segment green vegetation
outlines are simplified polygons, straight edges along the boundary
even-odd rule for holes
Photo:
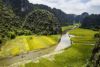
[[[70,30],[74,28],[74,27],[78,27],[82,25],[79,23],[75,23],[75,24],[67,26],[63,26],[62,28],[62,32]]]
[[[18,17],[14,14],[13,10],[8,7],[6,7],[2,1],[3,0],[0,0],[0,17],[1,15],[0,20],[0,48],[1,50],[1,46],[5,44],[7,40],[14,39],[16,36],[21,35],[29,35],[32,33],[30,32],[32,31],[28,30],[21,28],[23,29],[19,28],[22,26],[22,21],[18,18],[20,17]]]
[[[72,30],[68,33],[70,34],[76,36],[71,38],[72,44],[72,45],[69,49],[65,49],[61,54],[57,54],[54,56],[53,57],[54,60],[50,60],[45,58],[40,59],[39,62],[31,62],[26,64],[22,64],[21,66],[30,67],[86,67],[87,64],[89,60],[90,55],[91,57],[90,61],[91,64],[92,62],[92,67],[95,67],[100,66],[100,34],[97,34],[97,31],[92,31],[95,30],[99,30],[100,28],[100,15],[92,14],[90,15],[87,13],[86,12],[81,15],[67,14],[66,14],[60,10],[55,8],[53,9],[50,8],[50,7],[43,5],[33,5],[27,1],[29,0],[0,0],[0,58],[2,58],[19,55],[20,54],[26,53],[30,51],[39,50],[45,48],[47,48],[53,46],[57,44],[59,40],[61,35],[60,35],[62,31],[66,33],[65,31],[68,30],[72,29],[74,26],[74,25],[62,27],[62,29],[61,30],[61,26],[72,24],[75,22],[82,22],[81,28],[85,28],[87,29],[82,29],[80,28]],[[96,43],[94,50],[93,47],[93,46]],[[92,56],[91,56],[91,51],[92,51]],[[94,30],[89,30],[89,29],[93,29]],[[43,9],[45,10],[42,10]],[[65,23],[66,22],[68,23]],[[98,41],[95,41],[96,40]]]
[[[91,56],[91,52],[93,48],[93,45],[90,45],[95,43],[95,41],[93,41],[94,39],[93,35],[98,32],[94,31],[91,30],[78,28],[78,29],[73,30],[69,32],[71,34],[76,36],[72,38],[73,43],[71,47],[67,49],[63,50],[65,51],[61,53],[54,56],[54,60],[48,60],[47,58],[43,58],[38,61],[40,62],[31,62],[24,65],[23,63],[23,67],[86,67],[88,61],[90,56]],[[79,37],[81,38],[76,38]]]
[[[95,40],[94,35],[98,32],[91,30],[87,29],[83,29],[80,28],[70,31],[70,35],[71,34],[76,36],[70,40],[74,41],[72,42],[76,44],[79,43],[77,44],[90,45],[95,44]]]
[[[71,26],[63,26],[62,28],[62,32],[70,29],[73,28],[73,25],[69,25]]]
[[[92,14],[84,18],[82,22],[82,26],[80,27],[84,28],[96,30],[100,30],[100,14]]]
[[[86,67],[87,64],[89,60],[90,55],[91,57],[90,62],[91,66],[94,67],[100,66],[100,34],[96,34],[97,32],[93,30],[99,30],[100,28],[100,15],[92,14],[90,15],[87,13],[86,12],[81,15],[67,14],[66,14],[60,10],[55,8],[53,9],[44,5],[34,5],[30,4],[27,0],[20,1],[22,0],[15,1],[17,0],[0,0],[0,58],[8,57],[10,56],[14,56],[18,55],[22,53],[26,53],[33,50],[38,50],[43,48],[47,48],[51,46],[53,46],[57,44],[60,38],[61,29],[60,25],[65,25],[72,24],[74,20],[74,22],[82,22],[81,28],[85,28],[87,29],[82,29],[80,28],[72,30],[69,32],[70,34],[76,36],[71,38],[72,44],[72,45],[69,49],[65,49],[61,54],[56,54],[53,58],[55,59],[53,60],[49,60],[45,58],[40,59],[39,62],[31,62],[26,64],[22,64],[21,67],[23,66],[28,67]],[[62,27],[62,31],[64,32],[65,31],[73,28],[75,26],[73,25],[69,26]],[[93,47],[93,46],[96,43],[94,50]],[[92,57],[91,55],[91,51],[92,51]],[[64,22],[68,22],[69,23],[64,23]],[[88,30],[90,29],[94,29],[92,30]],[[96,39],[97,41],[97,42],[95,41]],[[26,8],[29,7],[31,8]],[[44,9],[46,10],[41,10]],[[60,20],[60,24],[59,22]],[[22,8],[24,9],[21,9]]]
[[[26,18],[25,23],[24,22],[22,27],[24,28],[32,31],[32,33],[42,35],[40,34],[46,35],[59,34],[61,33],[61,28],[58,22],[59,22],[55,16],[51,13],[49,11],[43,10],[38,10],[40,9],[36,10],[35,10],[29,14]]]
[[[33,50],[38,50],[42,48],[46,48],[57,44],[60,38],[60,35],[50,35],[46,36],[44,35],[36,36],[38,35],[33,35],[31,36],[19,36],[12,40],[5,42],[7,43],[3,46],[2,47],[0,53],[2,54],[0,56],[2,57],[11,56],[18,55],[18,54],[27,52]]]
[[[57,62],[62,66],[59,67],[66,67],[64,66],[69,67],[85,67],[85,65],[87,62],[87,61],[91,54],[92,46],[87,45],[87,46],[77,44],[73,44],[73,46],[67,50],[66,50],[61,54],[57,55],[55,58]],[[66,59],[65,60],[65,58],[66,58]]]
[[[61,33],[61,29],[59,23],[58,25],[58,21],[54,15],[48,11],[44,10],[35,10],[31,13],[30,13],[24,21],[23,18],[19,18],[19,17],[15,15],[14,11],[9,7],[6,7],[2,1],[3,0],[0,0],[0,17],[1,15],[0,20],[0,50],[2,46],[5,45],[6,41],[13,39],[17,38],[16,37],[16,36],[20,36],[25,35],[23,36],[30,35],[36,35],[36,34],[40,35],[44,34],[45,35],[52,35],[60,33],[59,34]]]
[[[10,29],[11,31],[11,26],[9,24],[14,24],[13,23],[13,19],[15,19],[15,16],[12,10],[9,9],[3,5],[2,0],[0,0],[0,46],[2,46],[2,43],[7,40],[7,34]],[[8,24],[6,23],[10,23]],[[8,27],[8,25],[9,25],[9,26]]]
[[[94,48],[92,52],[92,54],[90,60],[90,61],[87,66],[90,67],[100,67],[100,32],[95,35],[96,41],[95,47]]]

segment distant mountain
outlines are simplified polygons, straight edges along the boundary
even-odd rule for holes
[[[90,15],[84,18],[82,22],[82,27],[85,28],[96,30],[99,30],[100,28],[100,14],[96,15],[98,14],[94,14]]]
[[[68,22],[71,23],[73,22],[68,20],[72,20],[73,18],[73,16],[69,14],[64,13],[64,12],[59,9],[53,8],[53,9],[45,5],[39,4],[33,4],[28,2],[30,1],[26,0],[4,0],[2,1],[6,4],[4,5],[11,7],[17,16],[24,17],[29,13],[33,11],[33,10],[40,9],[44,9],[49,11],[53,13],[58,19],[62,26],[63,25],[68,25]]]
[[[89,16],[90,15],[86,12],[82,13],[81,15],[77,15],[75,18],[75,22],[82,22],[85,17]]]
[[[57,17],[62,27],[63,26],[71,24],[78,22],[81,22],[83,18],[87,15],[89,14],[87,13],[83,13],[82,15],[68,14],[64,13],[62,10],[54,8],[53,9],[45,5],[39,4],[33,4],[28,2],[30,1],[26,0],[3,0],[5,4],[6,5],[11,7],[14,11],[17,16],[24,17],[31,12],[37,9],[42,9],[47,10],[51,12],[56,16],[54,17]]]
[[[31,5],[28,1],[29,0],[3,0],[3,1],[7,7],[8,7],[8,6],[12,8],[16,15],[20,16],[24,16],[28,14],[30,12],[31,12],[33,7]]]

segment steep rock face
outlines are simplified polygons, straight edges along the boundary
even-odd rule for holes
[[[53,8],[52,10],[55,15],[59,20],[59,22],[62,22],[59,24],[64,25],[66,25],[64,26],[68,25],[67,21],[68,23],[68,15],[59,9]],[[70,19],[71,19],[71,18],[70,17]],[[71,21],[71,23],[72,23],[72,22]]]
[[[78,22],[83,22],[84,18],[90,15],[86,12],[82,13],[81,15],[77,15],[75,18],[75,21]]]
[[[27,1],[29,0],[3,0],[3,2],[4,2],[6,6],[10,6],[14,11],[16,15],[20,16],[24,16],[30,12],[31,10],[31,6],[29,2]]]

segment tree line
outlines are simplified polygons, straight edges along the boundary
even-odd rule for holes
[[[92,29],[95,30],[99,30],[100,28],[100,14],[94,14],[90,15],[84,18],[82,22],[82,28]]]

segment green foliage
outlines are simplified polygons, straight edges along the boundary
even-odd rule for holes
[[[12,10],[11,10],[6,7],[5,6],[4,4],[3,6],[2,0],[0,0],[0,35],[1,43],[2,43],[8,39],[7,35],[8,37],[8,31],[12,30],[10,29],[12,25],[13,21],[13,20],[15,16]],[[7,39],[6,40],[6,38],[7,38]]]
[[[59,21],[62,26],[65,26],[69,24],[72,24],[74,20],[74,16],[76,15],[72,14],[67,14],[62,11],[62,10],[54,8],[52,10],[52,8],[45,5],[39,4],[33,4],[28,2],[30,1],[26,0],[2,0],[6,3],[4,4],[7,4],[8,7],[10,5],[12,8],[15,14],[18,16],[25,18],[25,16],[26,16],[31,12],[38,9],[41,9],[49,11],[54,14],[56,18],[58,18]],[[23,4],[23,5],[20,4],[24,3]],[[22,9],[23,6],[23,11]],[[27,9],[27,7],[28,7],[28,8]],[[69,23],[66,23],[67,22]]]
[[[72,39],[73,43],[71,47],[67,49],[63,50],[65,51],[59,54],[53,55],[55,56],[50,56],[48,59],[48,57],[44,59],[43,58],[38,61],[40,62],[30,62],[26,64],[25,63],[25,67],[29,67],[30,65],[34,67],[43,67],[41,66],[46,67],[86,67],[90,56],[91,56],[91,52],[93,48],[93,45],[90,44],[94,44],[91,40],[91,39],[92,38],[93,41],[93,34],[97,32],[95,31],[90,30],[86,29],[82,29],[80,28],[78,29],[76,29],[69,32],[70,33],[73,35],[74,35],[76,36],[71,38],[73,38],[79,40],[76,42]],[[88,38],[80,38],[82,39],[85,41],[81,42],[81,40],[79,38],[77,39],[77,37],[87,37],[87,36],[91,37],[90,39],[89,37],[89,40],[85,40],[86,39]],[[87,42],[89,41],[90,43]],[[77,30],[77,32],[75,31]],[[53,57],[53,61],[52,59]]]
[[[15,31],[16,35],[20,36],[23,35],[32,35],[32,32],[30,30],[24,29],[16,29]]]
[[[92,52],[91,59],[90,57],[90,61],[87,66],[88,67],[100,67],[100,36],[99,38],[100,34],[100,33],[99,33],[95,35],[96,39],[96,43],[94,48]]]
[[[47,34],[45,35],[52,34],[57,34],[61,32],[61,29],[58,23],[58,21],[54,16],[53,14],[47,11],[43,10],[36,10],[29,14],[26,19],[24,23],[23,19],[24,21],[24,18],[19,17],[15,15],[15,13],[10,7],[3,5],[5,4],[1,1],[3,0],[0,0],[0,46],[1,46],[8,40],[16,38],[16,36],[26,35],[39,34]]]
[[[57,20],[55,16],[54,18],[54,15],[48,11],[44,10],[36,10],[34,11],[28,15],[25,21],[25,24],[24,22],[22,27],[24,27],[24,28],[32,31],[32,33],[39,34],[49,35],[50,34],[57,34],[61,33],[61,29],[59,25],[58,20]]]
[[[95,30],[99,30],[100,28],[100,14],[97,15],[93,14],[91,15],[90,15],[84,18],[82,22],[82,28],[86,28]]]
[[[16,37],[15,32],[8,32],[8,36],[10,39],[14,39]]]
[[[98,38],[96,39],[100,38],[100,31],[98,34],[97,32],[94,36],[94,38]]]

